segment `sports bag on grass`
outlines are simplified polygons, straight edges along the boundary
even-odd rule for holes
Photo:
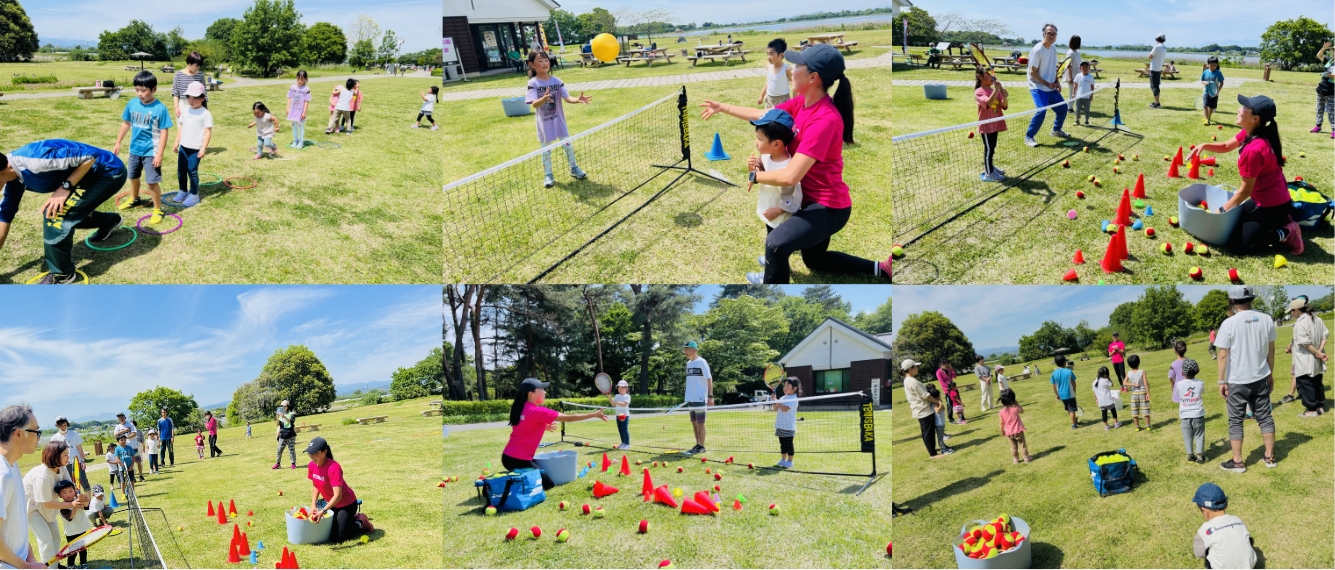
[[[1335,206],[1333,201],[1307,182],[1294,180],[1287,183],[1294,210],[1291,215],[1295,222],[1306,228],[1313,228],[1318,226],[1323,218],[1329,215]]]
[[[542,483],[541,470],[533,468],[522,468],[511,472],[498,474],[481,481],[487,505],[496,507],[500,511],[522,511],[543,502],[546,498]]]
[[[1088,463],[1094,487],[1101,497],[1132,491],[1134,484],[1134,478],[1137,467],[1136,462],[1127,455],[1124,448],[1119,450],[1099,453],[1089,458]]]

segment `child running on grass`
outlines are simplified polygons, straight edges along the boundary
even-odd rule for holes
[[[1200,370],[1197,362],[1191,359],[1184,359],[1181,365],[1183,377],[1175,383],[1173,388],[1174,398],[1179,404],[1179,417],[1188,461],[1204,464],[1204,440],[1205,412],[1203,404],[1204,383],[1195,379]]]
[[[581,92],[579,97],[571,97],[561,80],[550,74],[551,63],[548,54],[543,50],[531,50],[527,58],[529,78],[525,103],[535,108],[539,143],[544,147],[569,137],[569,133],[564,112],[563,102],[573,104],[589,104],[592,98]],[[579,168],[573,148],[569,143],[564,146],[569,165],[569,172],[574,179],[581,180],[587,177],[586,173]],[[545,174],[544,187],[551,188],[556,184],[552,173],[551,152],[543,152],[543,162]]]
[[[1205,558],[1207,568],[1224,569],[1250,569],[1256,567],[1257,557],[1252,538],[1245,524],[1236,516],[1227,514],[1228,498],[1220,487],[1213,483],[1205,483],[1199,487],[1193,498],[1205,520],[1196,533],[1193,542],[1193,552],[1196,558]]]
[[[203,107],[205,87],[201,82],[190,83],[185,92],[188,107],[179,115],[180,127],[177,132],[174,150],[178,161],[178,191],[167,201],[187,208],[199,204],[199,163],[205,155],[212,135],[213,119],[209,110]]]
[[[198,458],[201,460],[204,458],[204,443],[205,439],[202,430],[198,430],[196,435],[195,440]]]
[[[1080,115],[1084,114],[1086,127],[1090,125],[1090,111],[1095,84],[1095,80],[1090,71],[1090,63],[1082,60],[1079,67],[1079,72],[1073,79],[1076,99],[1075,108],[1075,124],[1079,124]]]
[[[255,149],[256,155],[252,158],[256,160],[263,158],[264,148],[270,148],[272,158],[278,158],[278,151],[273,139],[279,128],[278,122],[262,102],[256,101],[251,108],[255,119],[246,128],[255,127],[257,136],[257,145]]]
[[[1002,434],[1010,443],[1012,457],[1014,465],[1020,463],[1021,457],[1020,452],[1023,451],[1023,460],[1026,464],[1032,461],[1032,457],[1028,451],[1025,430],[1021,417],[1023,409],[1017,402],[1015,394],[1012,390],[1007,389],[1000,393],[999,401],[1002,407],[998,415]]]
[[[987,70],[981,67],[975,67],[975,98],[978,120],[983,121],[998,119],[1004,115],[1003,111],[1008,109],[1008,93]],[[996,120],[979,126],[978,130],[982,140],[984,149],[984,170],[979,180],[999,182],[1004,180],[1004,172],[994,166],[994,156],[1000,132],[1008,129],[1005,120]]]
[[[621,379],[616,385],[616,395],[608,394],[609,401],[614,408],[616,417],[616,423],[621,443],[616,449],[630,450],[630,438],[628,425],[629,421],[631,397],[627,381]]]
[[[788,149],[795,137],[792,127],[794,123],[791,115],[780,109],[769,109],[761,118],[751,122],[756,128],[756,147],[759,157],[752,155],[748,160],[748,170],[773,171],[781,170],[787,167],[792,157]],[[802,202],[801,185],[800,181],[792,186],[774,186],[760,183],[758,190],[757,214],[765,224],[767,235],[800,209]],[[764,253],[757,259],[764,265]],[[748,191],[756,184],[748,183]]]
[[[783,394],[775,405],[776,414],[775,429],[780,444],[781,458],[775,467],[784,468],[793,468],[794,448],[793,442],[797,426],[796,411],[799,406],[798,398],[801,394],[800,380],[795,377],[788,377],[783,382]]]
[[[292,125],[293,142],[289,147],[298,149],[305,148],[305,125],[309,104],[312,98],[310,89],[307,85],[308,79],[308,74],[306,70],[299,70],[296,75],[296,83],[290,87],[287,96],[286,116]]]
[[[792,67],[788,65],[784,58],[787,47],[786,41],[781,38],[777,38],[767,43],[766,56],[766,82],[756,103],[766,109],[771,109],[791,98]]]
[[[1152,429],[1149,385],[1144,371],[1139,369],[1140,360],[1139,356],[1134,354],[1127,357],[1127,363],[1132,369],[1128,371],[1124,386],[1131,393],[1131,409],[1137,432],[1142,431],[1140,424],[1140,417],[1144,416],[1146,423],[1144,430]]]
[[[1076,399],[1076,388],[1075,384],[1076,376],[1072,370],[1066,367],[1067,361],[1064,355],[1057,355],[1054,360],[1056,368],[1050,375],[1050,380],[1054,394],[1062,404],[1070,419],[1072,430],[1078,427],[1076,413],[1079,408]]]
[[[1101,411],[1102,421],[1107,431],[1121,426],[1117,416],[1117,404],[1113,396],[1109,369],[1101,366],[1093,383],[1092,388]],[[1107,421],[1110,411],[1115,423],[1110,426]]]
[[[431,130],[438,130],[438,126],[435,122],[433,117],[434,105],[436,103],[439,91],[439,86],[432,86],[428,92],[424,92],[420,95],[424,101],[419,111],[419,115],[411,128],[420,128],[420,121],[425,117],[431,124]]]
[[[149,224],[154,225],[161,223],[163,218],[161,195],[161,168],[170,128],[174,126],[171,111],[160,101],[156,99],[157,79],[152,72],[140,71],[133,80],[136,97],[127,103],[122,114],[122,123],[112,153],[118,155],[125,135],[130,134],[129,158],[126,162],[130,184],[130,197],[117,207],[122,210],[151,205],[153,209]],[[140,198],[140,178],[147,184],[151,201]]]
[[[1212,116],[1218,105],[1219,94],[1224,84],[1224,77],[1219,68],[1219,61],[1217,57],[1211,55],[1207,61],[1206,68],[1203,72],[1200,79],[1203,86],[1204,103],[1203,108],[1204,118],[1202,124],[1207,126],[1211,124]]]

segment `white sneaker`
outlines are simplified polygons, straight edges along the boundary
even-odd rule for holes
[[[1031,148],[1034,148],[1038,146],[1038,142],[1031,137],[1026,137],[1024,140],[1024,144]]]
[[[1063,138],[1067,138],[1070,136],[1063,131],[1059,130],[1054,130],[1049,133],[1053,136]]]
[[[420,128],[420,124],[414,124],[409,128]]]

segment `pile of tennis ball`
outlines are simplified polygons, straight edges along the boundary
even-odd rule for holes
[[[1003,513],[989,523],[975,527],[966,532],[964,540],[958,547],[970,558],[979,559],[985,559],[992,558],[1018,547],[1026,538],[1015,530],[1010,516]]]

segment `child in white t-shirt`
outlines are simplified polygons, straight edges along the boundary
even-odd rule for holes
[[[199,201],[199,163],[206,154],[208,145],[212,135],[213,121],[211,113],[203,105],[205,89],[201,82],[192,82],[187,88],[185,94],[188,100],[188,106],[182,110],[178,118],[179,126],[176,135],[175,150],[178,162],[178,192],[166,201],[185,207],[197,205]]]
[[[1199,487],[1193,498],[1205,520],[1195,535],[1193,542],[1193,552],[1196,557],[1206,559],[1207,568],[1232,569],[1250,569],[1255,567],[1257,560],[1252,538],[1245,524],[1237,516],[1226,514],[1228,499],[1222,489],[1213,483],[1205,483]]]
[[[999,390],[1010,390],[1009,381],[1008,377],[1003,374],[1005,368],[1001,365],[996,365],[994,368],[994,373],[993,375],[998,385]]]
[[[1184,359],[1181,365],[1183,378],[1178,380],[1173,386],[1174,398],[1179,401],[1179,417],[1188,461],[1204,464],[1205,460],[1203,455],[1204,447],[1205,410],[1203,405],[1204,383],[1195,378],[1200,371],[1199,364],[1194,359]]]
[[[159,452],[162,445],[156,430],[149,430],[148,437],[145,442],[145,452],[149,458],[149,469],[151,474],[159,474],[158,466]]]
[[[117,484],[120,475],[123,471],[124,467],[116,453],[117,443],[112,441],[105,456],[105,460],[108,466],[110,480],[110,484],[114,486]]]
[[[775,425],[776,435],[779,440],[781,452],[781,458],[775,467],[784,468],[793,468],[794,450],[793,441],[795,436],[796,426],[796,411],[799,405],[798,398],[801,394],[801,388],[799,379],[792,377],[787,377],[782,383],[784,395],[780,397],[775,405],[776,415]]]
[[[423,102],[419,112],[419,115],[411,128],[420,128],[420,121],[425,117],[431,124],[431,130],[438,130],[439,126],[435,122],[433,117],[434,107],[439,94],[439,86],[432,86],[428,92],[423,92],[421,95]]]
[[[107,504],[105,491],[101,485],[96,484],[91,487],[91,499],[86,514],[91,523],[97,526],[110,525],[109,518],[113,511]]]
[[[82,504],[76,502],[80,497],[74,484],[65,478],[56,482],[54,490],[60,500],[74,503],[76,508],[60,510],[60,514],[64,521],[64,533],[66,542],[70,541],[91,530],[91,525]],[[86,567],[87,561],[87,555],[85,551],[75,555],[70,555],[65,560],[65,568],[75,568],[76,557],[82,557],[80,563]]]
[[[1121,427],[1117,415],[1118,407],[1112,393],[1112,385],[1109,370],[1106,366],[1100,368],[1092,385],[1093,392],[1102,415],[1102,420],[1106,430]],[[1110,411],[1115,423],[1110,426],[1107,421]]]
[[[1090,67],[1088,62],[1080,62],[1080,72],[1075,75],[1073,82],[1077,98],[1075,112],[1075,122],[1079,125],[1081,113],[1084,114],[1086,127],[1090,124],[1089,119],[1092,95],[1095,85],[1095,79],[1089,71]]]
[[[614,407],[616,417],[616,421],[621,443],[616,449],[630,449],[630,439],[628,426],[630,413],[629,408],[631,401],[631,396],[629,392],[629,384],[624,380],[620,380],[616,385],[617,394],[613,395],[608,395],[609,401]]]
[[[792,115],[780,109],[770,109],[759,119],[751,122],[756,128],[756,147],[759,157],[753,155],[748,160],[748,169],[750,173],[781,170],[787,166],[792,157],[788,149],[794,139]],[[800,209],[802,203],[801,184],[780,187],[758,184],[757,214],[766,225],[767,234],[784,222]],[[748,191],[756,182],[748,184]]]

